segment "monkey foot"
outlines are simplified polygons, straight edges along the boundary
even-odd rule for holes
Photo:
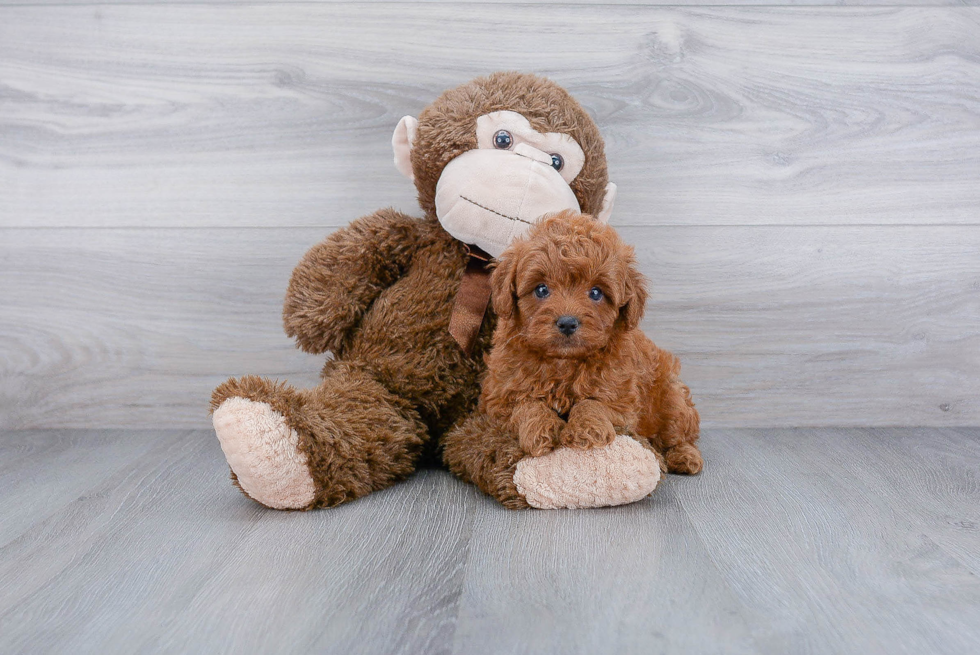
[[[213,414],[213,425],[228,463],[237,478],[239,486],[248,496],[262,504],[275,509],[301,509],[309,507],[314,500],[315,484],[310,474],[306,455],[298,448],[299,436],[288,424],[285,418],[268,404],[239,397],[232,397],[223,401]]]
[[[518,491],[532,507],[543,509],[572,508],[589,508],[627,504],[642,499],[655,489],[661,477],[660,465],[655,454],[630,437],[620,435],[608,446],[586,450],[560,448],[540,457],[523,459],[517,464],[514,481]]]

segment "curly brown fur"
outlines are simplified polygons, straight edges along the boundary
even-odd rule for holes
[[[703,463],[697,445],[699,419],[687,387],[678,379],[680,364],[672,354],[658,348],[638,329],[647,295],[644,280],[636,268],[633,249],[622,242],[613,229],[585,215],[564,212],[544,220],[505,252],[492,276],[493,304],[499,318],[479,406],[492,421],[508,427],[528,455],[539,456],[559,446],[586,449],[610,444],[618,432],[645,438],[663,454],[669,472],[693,474],[700,471]],[[561,319],[569,331],[574,321],[578,326],[568,334],[559,329]]]
[[[544,78],[505,72],[476,80],[444,94],[422,113],[411,153],[416,186],[424,217],[420,220],[388,208],[357,220],[310,250],[297,266],[289,283],[283,314],[286,331],[306,353],[332,352],[335,359],[324,367],[322,385],[306,391],[254,377],[229,380],[213,392],[212,411],[224,399],[236,396],[270,404],[300,436],[299,447],[306,453],[317,492],[312,507],[332,505],[378,489],[410,474],[423,452],[435,450],[444,433],[474,410],[495,320],[489,311],[470,357],[466,356],[447,331],[453,302],[468,260],[467,248],[444,231],[435,216],[434,195],[439,175],[450,160],[475,146],[475,120],[486,112],[507,109],[523,113],[538,130],[567,132],[581,144],[587,162],[572,186],[583,209],[598,212],[608,177],[600,133],[586,112],[560,87]],[[518,498],[512,484],[501,479],[487,485]],[[500,453],[493,462],[510,461]],[[478,472],[466,479],[484,480]]]

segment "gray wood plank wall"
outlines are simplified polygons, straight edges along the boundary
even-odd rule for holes
[[[312,384],[322,360],[298,353],[280,330],[279,310],[289,271],[303,252],[331,230],[383,205],[415,210],[412,189],[391,166],[390,132],[402,114],[416,114],[443,89],[494,69],[519,69],[547,74],[563,84],[594,114],[606,138],[612,178],[621,186],[613,221],[636,246],[654,289],[644,327],[659,344],[677,351],[707,426],[980,425],[980,7],[670,7],[651,5],[479,5],[460,2],[375,5],[370,3],[21,5],[0,1],[0,427],[204,427],[209,389],[229,375],[253,373]]]

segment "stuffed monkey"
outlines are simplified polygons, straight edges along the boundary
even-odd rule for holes
[[[494,323],[489,297],[487,263],[546,213],[572,208],[608,221],[616,190],[608,181],[602,139],[592,119],[560,86],[537,76],[499,72],[446,92],[418,116],[402,118],[393,137],[396,168],[415,183],[423,216],[416,218],[391,209],[382,209],[335,232],[305,255],[292,274],[283,309],[285,331],[307,353],[334,355],[323,368],[321,383],[307,390],[253,376],[229,379],[214,390],[211,401],[214,428],[237,486],[249,497],[273,509],[308,509],[333,506],[390,485],[412,474],[424,453],[442,454],[446,466],[511,508],[529,507],[528,498],[549,497],[549,507],[623,503],[620,481],[637,470],[635,455],[593,451],[559,452],[533,460],[524,455],[512,434],[480,435],[481,417],[473,415]],[[588,500],[582,503],[582,475],[577,476],[575,497],[564,497],[563,482],[580,465],[587,476],[597,456],[608,479],[586,481]]]

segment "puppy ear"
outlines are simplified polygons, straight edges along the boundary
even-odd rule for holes
[[[494,312],[499,318],[508,319],[512,317],[516,309],[516,261],[518,257],[517,247],[512,247],[498,262],[491,275],[491,299]]]
[[[630,262],[624,277],[625,285],[624,293],[625,303],[620,309],[620,317],[626,330],[632,330],[638,328],[643,315],[648,295],[645,278],[637,269],[635,263]]]

